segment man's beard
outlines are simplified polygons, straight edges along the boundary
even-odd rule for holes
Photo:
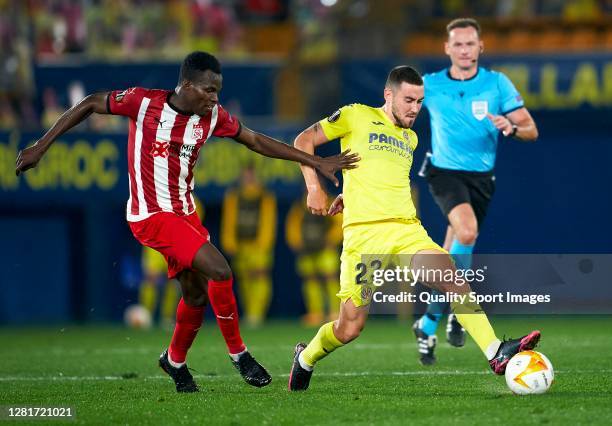
[[[409,129],[411,123],[409,124],[405,124],[405,122],[399,118],[396,112],[396,109],[393,105],[392,107],[392,114],[398,126],[399,127],[405,129]]]

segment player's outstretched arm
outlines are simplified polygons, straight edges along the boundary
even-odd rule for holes
[[[497,129],[501,131],[504,136],[512,136],[523,141],[535,141],[538,137],[538,131],[535,123],[529,112],[526,108],[523,107],[511,112],[505,116],[488,114],[488,118],[493,122]]]
[[[312,214],[324,216],[328,214],[328,198],[326,192],[321,186],[316,173],[314,169],[306,165],[301,165],[301,170],[303,174],[307,188],[307,206]],[[320,124],[317,122],[300,133],[296,138],[293,145],[298,149],[307,153],[313,155],[316,147],[329,141],[322,129]]]
[[[16,163],[16,176],[29,169],[35,167],[45,153],[57,138],[84,120],[93,113],[108,114],[107,105],[107,99],[108,93],[96,93],[88,96],[68,110],[62,114],[45,135],[31,146],[25,149],[19,151]]]
[[[246,146],[253,151],[268,157],[282,159],[299,162],[302,165],[311,167],[333,182],[337,186],[340,184],[334,174],[341,169],[348,169],[356,167],[355,163],[359,160],[356,154],[351,154],[347,151],[340,154],[328,157],[321,157],[315,156],[311,153],[304,152],[263,134],[255,132],[243,126],[238,134],[234,139]]]

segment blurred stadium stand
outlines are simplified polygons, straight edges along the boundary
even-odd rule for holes
[[[185,0],[36,0],[20,1],[0,0],[0,231],[3,236],[0,323],[38,321],[115,320],[136,295],[134,287],[139,273],[133,259],[140,252],[124,221],[124,203],[127,198],[125,147],[126,124],[120,117],[93,117],[61,139],[37,168],[19,179],[14,176],[14,160],[19,149],[34,141],[65,110],[88,93],[137,85],[170,88],[176,84],[179,60],[194,48],[218,54],[225,68],[222,103],[249,126],[290,142],[301,129],[346,103],[358,102],[375,105],[382,103],[381,88],[390,66],[410,62],[426,73],[448,66],[443,51],[446,22],[458,16],[476,16],[482,24],[485,47],[483,65],[505,71],[519,88],[540,129],[540,140],[534,145],[501,141],[497,167],[498,191],[477,249],[482,252],[609,252],[612,233],[607,225],[612,202],[607,184],[612,178],[609,116],[612,111],[612,1],[580,0],[501,1],[351,0]],[[203,151],[196,178],[196,190],[207,206],[206,224],[218,244],[220,208],[223,192],[237,182],[242,165],[253,160],[260,180],[277,193],[279,230],[293,201],[302,194],[302,181],[298,166],[251,156],[245,149],[228,141],[211,141]],[[272,316],[300,316],[304,311],[292,255],[282,235],[277,236]],[[422,179],[412,176],[419,189],[422,221],[439,242],[446,226]],[[429,144],[428,118],[425,112],[416,125],[422,143],[414,158],[418,166]],[[335,147],[324,147],[322,154],[335,153]]]

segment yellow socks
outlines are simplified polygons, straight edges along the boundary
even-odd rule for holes
[[[496,352],[500,342],[497,338],[487,316],[478,304],[469,302],[461,303],[451,303],[451,310],[456,316],[459,322],[475,341],[482,351],[487,357],[487,359],[492,359]]]
[[[322,359],[336,349],[345,345],[337,339],[333,331],[334,322],[329,322],[320,327],[318,332],[305,349],[300,355],[301,361],[303,361],[312,369],[316,362]]]

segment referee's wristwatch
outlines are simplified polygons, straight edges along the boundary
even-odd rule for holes
[[[514,137],[516,134],[518,130],[518,126],[516,124],[512,123],[512,133],[511,131],[508,135],[508,137]]]

